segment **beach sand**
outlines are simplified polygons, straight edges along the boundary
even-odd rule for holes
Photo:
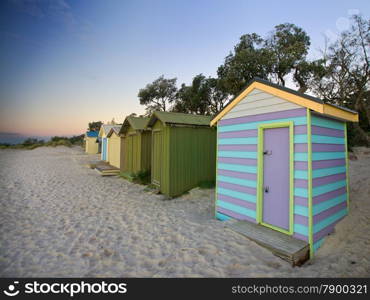
[[[336,226],[335,233],[329,236],[314,258],[303,266],[293,268],[287,263],[251,241],[225,227],[224,223],[213,218],[214,204],[214,190],[204,190],[196,189],[176,199],[166,200],[164,196],[150,193],[142,186],[128,182],[118,177],[102,177],[95,171],[86,167],[89,162],[99,160],[97,155],[88,156],[79,148],[49,148],[43,147],[31,151],[19,150],[0,150],[0,277],[7,277],[179,277],[370,277],[370,149],[355,149],[358,160],[350,162],[351,206],[349,215]]]

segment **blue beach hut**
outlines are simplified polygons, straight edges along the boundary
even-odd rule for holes
[[[115,125],[113,125],[103,124],[100,129],[99,132],[99,138],[101,141],[101,160],[104,161],[108,161],[108,138],[107,136],[109,132]]]

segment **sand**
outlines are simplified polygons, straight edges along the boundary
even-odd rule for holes
[[[128,182],[118,177],[101,177],[93,170],[86,167],[86,163],[99,159],[96,155],[88,156],[79,148],[49,148],[43,147],[31,151],[17,150],[0,150],[0,277],[100,277],[104,276],[121,277],[341,277],[361,277],[370,276],[370,149],[358,149],[358,161],[350,161],[351,193],[351,204],[350,215],[337,225],[336,232],[329,237],[313,260],[300,267],[293,268],[287,263],[249,240],[225,227],[223,222],[212,219],[214,191],[196,189],[177,199],[167,200],[162,196],[145,191],[145,187]]]

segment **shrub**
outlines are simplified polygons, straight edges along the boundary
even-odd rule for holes
[[[140,171],[132,175],[133,181],[134,182],[145,185],[149,184],[151,181],[151,174],[150,170],[146,170],[144,171]]]

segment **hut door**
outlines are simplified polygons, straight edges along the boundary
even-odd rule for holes
[[[107,140],[108,139],[104,138],[102,140],[102,160],[106,161],[107,159]]]
[[[290,224],[290,139],[290,131],[289,127],[279,127],[277,128],[264,128],[261,133],[263,134],[262,151],[264,152],[259,155],[263,155],[263,184],[261,193],[262,195],[262,224],[277,230],[288,233],[291,231]]]
[[[160,186],[161,178],[162,158],[162,132],[160,131],[154,131],[153,134],[153,142],[152,140],[153,146],[153,150],[152,157],[153,155],[152,164],[152,183],[156,185]]]
[[[130,174],[133,173],[133,154],[134,156],[133,149],[133,139],[132,135],[128,135],[126,139],[127,141],[127,152],[126,156],[127,158],[127,162],[126,169]]]

